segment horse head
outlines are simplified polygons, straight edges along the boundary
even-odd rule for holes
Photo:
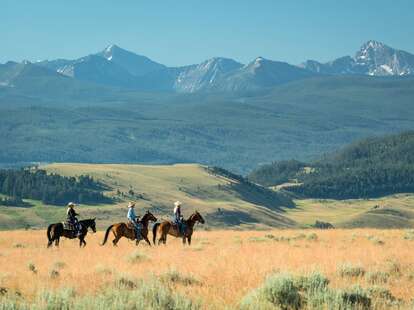
[[[148,209],[147,211],[143,217],[142,219],[143,223],[145,221],[151,221],[156,222],[157,220],[157,219]]]
[[[86,219],[86,224],[87,228],[91,228],[94,233],[96,233],[96,218],[91,219],[87,220]]]
[[[194,215],[193,213],[193,220],[198,222],[202,224],[206,223],[205,222],[205,221],[201,215],[198,211],[195,211]]]

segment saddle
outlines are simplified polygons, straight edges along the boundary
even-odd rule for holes
[[[64,221],[63,223],[62,221],[63,227],[65,230],[69,230],[73,231],[75,230],[75,226],[73,224],[66,221]]]
[[[64,230],[72,231],[75,232],[77,231],[75,225],[69,222],[65,221],[66,222],[62,222]],[[83,229],[82,228],[82,226],[79,222],[79,230]]]
[[[173,228],[179,233],[179,236],[181,236],[184,234],[181,232],[185,232],[186,228],[186,224],[183,222],[182,222],[179,224],[178,224],[174,222],[171,224],[173,224]]]

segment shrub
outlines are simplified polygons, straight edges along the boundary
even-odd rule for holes
[[[101,265],[97,265],[95,268],[96,273],[102,274],[105,275],[111,275],[113,272],[113,270],[107,267]]]
[[[64,262],[58,261],[56,262],[55,262],[53,266],[54,266],[54,269],[58,270],[63,269],[66,265]]]
[[[413,241],[414,239],[414,230],[407,230],[405,233],[404,237],[402,237],[406,240],[408,240]]]
[[[187,286],[194,285],[198,285],[202,283],[191,275],[183,275],[179,272],[176,270],[171,270],[166,273],[162,275],[160,277],[162,281],[167,282],[178,284],[181,284]]]
[[[66,288],[56,291],[44,291],[40,292],[37,297],[35,302],[37,307],[32,308],[48,309],[55,310],[61,309],[68,310],[73,309],[73,305],[75,296],[76,296],[75,291],[71,288]]]
[[[361,287],[357,286],[342,292],[341,295],[342,300],[345,305],[348,306],[352,307],[352,309],[370,309],[371,307],[371,300],[369,296],[367,294]]]
[[[371,305],[371,299],[364,290],[359,287],[355,287],[345,290],[335,290],[328,288],[329,280],[322,274],[316,272],[308,276],[293,277],[289,275],[277,274],[268,278],[263,285],[249,294],[241,301],[241,309],[312,309],[316,310],[325,309],[369,309]]]
[[[307,240],[314,241],[318,240],[318,237],[316,233],[313,233],[309,234],[306,238]]]
[[[127,260],[131,263],[137,263],[143,261],[148,260],[148,257],[144,254],[140,253],[139,251],[135,251],[127,257]]]
[[[115,280],[114,286],[119,289],[135,289],[137,286],[137,282],[136,280],[131,278],[128,276],[120,276],[119,278]]]
[[[347,263],[349,264],[345,264],[341,265],[338,269],[338,272],[341,277],[360,277],[364,276],[365,272],[364,268],[360,266],[352,266],[354,265]]]
[[[386,284],[390,276],[390,274],[386,272],[378,271],[371,271],[373,272],[368,272],[366,276],[367,281],[372,284]]]
[[[52,269],[49,273],[50,278],[55,279],[59,277],[60,275],[59,271],[54,269]]]
[[[127,309],[131,310],[136,309],[156,310],[161,309],[170,310],[174,309],[181,310],[195,310],[200,309],[200,304],[175,293],[171,290],[162,286],[158,281],[150,281],[148,282],[141,282],[132,290],[117,289],[113,287],[95,295],[77,296],[73,289],[67,288],[55,291],[43,291],[32,301],[27,301],[15,295],[7,295],[2,297],[0,305],[0,309],[27,310],[31,309],[66,310],[113,309]]]
[[[28,268],[33,274],[37,274],[37,270],[35,265],[34,264],[30,262],[29,264],[28,262]]]
[[[385,243],[384,241],[379,238],[375,236],[370,236],[366,237],[372,242],[377,245],[384,245]]]
[[[391,275],[396,277],[400,277],[402,274],[401,270],[401,266],[400,263],[394,260],[387,260],[387,270],[390,274]]]
[[[379,300],[379,302],[384,302],[391,303],[396,301],[396,299],[388,289],[382,287],[376,286],[372,286],[374,287],[369,287],[367,290],[367,294],[374,300]]]
[[[322,290],[328,287],[329,283],[329,279],[327,278],[323,275],[317,272],[315,272],[308,276],[301,276],[297,278],[296,283],[297,287],[301,290],[304,290],[308,292],[313,292]]]
[[[284,309],[300,309],[302,302],[301,296],[298,288],[295,284],[295,280],[291,275],[285,274],[280,274],[268,277],[262,287],[261,287],[244,298],[242,302],[242,308],[251,309],[259,308],[266,309],[271,307],[271,305]]]
[[[247,240],[250,242],[265,242],[269,241],[269,239],[264,237],[251,237]]]

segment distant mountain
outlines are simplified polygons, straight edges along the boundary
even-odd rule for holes
[[[315,73],[326,74],[334,74],[338,75],[345,74],[361,74],[375,76],[402,76],[414,74],[414,55],[407,52],[395,49],[380,42],[371,40],[363,44],[359,51],[357,51],[354,57],[346,56],[327,63],[322,63],[312,60],[308,60],[300,66]]]
[[[110,45],[105,49],[101,52],[95,55],[100,56],[113,63],[118,65],[131,74],[135,76],[142,76],[147,74],[151,72],[158,71],[166,68],[167,67],[154,61],[144,56],[138,55],[129,51],[125,50],[121,48],[116,45]]]
[[[224,77],[227,74],[243,67],[243,64],[237,62],[231,59],[225,58],[212,58],[200,64],[186,67],[183,67],[180,71],[174,83],[174,89],[179,92],[196,92],[202,90],[210,90],[217,87],[217,85]]]
[[[136,77],[131,74],[120,66],[102,57],[95,55],[90,55],[72,62],[57,69],[57,72],[63,75],[71,77],[79,80],[97,83],[98,84],[129,88],[135,88],[138,86]]]
[[[167,67],[148,58],[123,49],[116,45],[111,45],[100,52],[74,60],[60,59],[36,62],[36,65],[45,67],[61,74],[81,81],[141,91],[156,91],[186,93],[205,92],[241,92],[259,91],[292,81],[308,78],[317,75],[359,75],[382,76],[405,76],[414,74],[414,55],[407,52],[398,50],[376,41],[367,41],[354,56],[343,56],[325,64],[314,60],[309,60],[298,66],[291,65],[287,63],[269,60],[259,57],[246,65],[240,63],[232,59],[218,57],[207,60],[199,64],[177,67]]]
[[[219,84],[215,85],[215,89],[223,91],[237,91],[235,92],[256,90],[270,87],[296,80],[302,79],[316,75],[310,71],[291,65],[287,63],[268,60],[261,57],[259,57],[247,65],[233,71],[226,75]]]

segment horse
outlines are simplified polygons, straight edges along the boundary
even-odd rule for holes
[[[86,246],[85,237],[88,233],[88,229],[91,228],[94,233],[96,233],[96,227],[95,218],[89,219],[79,221],[80,227],[81,227],[79,237],[74,230],[70,230],[64,229],[63,223],[50,224],[47,229],[47,235],[48,241],[47,248],[51,247],[53,242],[55,242],[55,246],[59,247],[60,238],[61,236],[71,239],[79,238],[80,242],[79,247]]]
[[[156,223],[153,227],[153,244],[156,245],[156,239],[157,233],[161,235],[158,241],[158,246],[162,242],[166,245],[167,234],[171,235],[177,238],[182,236],[183,244],[185,245],[187,240],[189,245],[191,245],[191,239],[192,237],[194,224],[197,222],[204,224],[205,222],[203,218],[197,210],[186,220],[183,221],[185,225],[185,232],[181,235],[178,228],[178,225],[173,224],[171,221],[165,221],[161,223]]]
[[[101,245],[105,245],[107,241],[109,233],[112,231],[115,237],[115,238],[112,242],[115,247],[120,239],[120,238],[125,237],[132,240],[136,239],[135,227],[130,228],[126,223],[118,223],[112,225],[107,228],[103,242]],[[139,222],[142,224],[141,235],[146,242],[151,246],[151,244],[148,238],[148,229],[149,221],[157,222],[157,218],[148,210]],[[141,240],[136,240],[136,244],[137,246]]]

